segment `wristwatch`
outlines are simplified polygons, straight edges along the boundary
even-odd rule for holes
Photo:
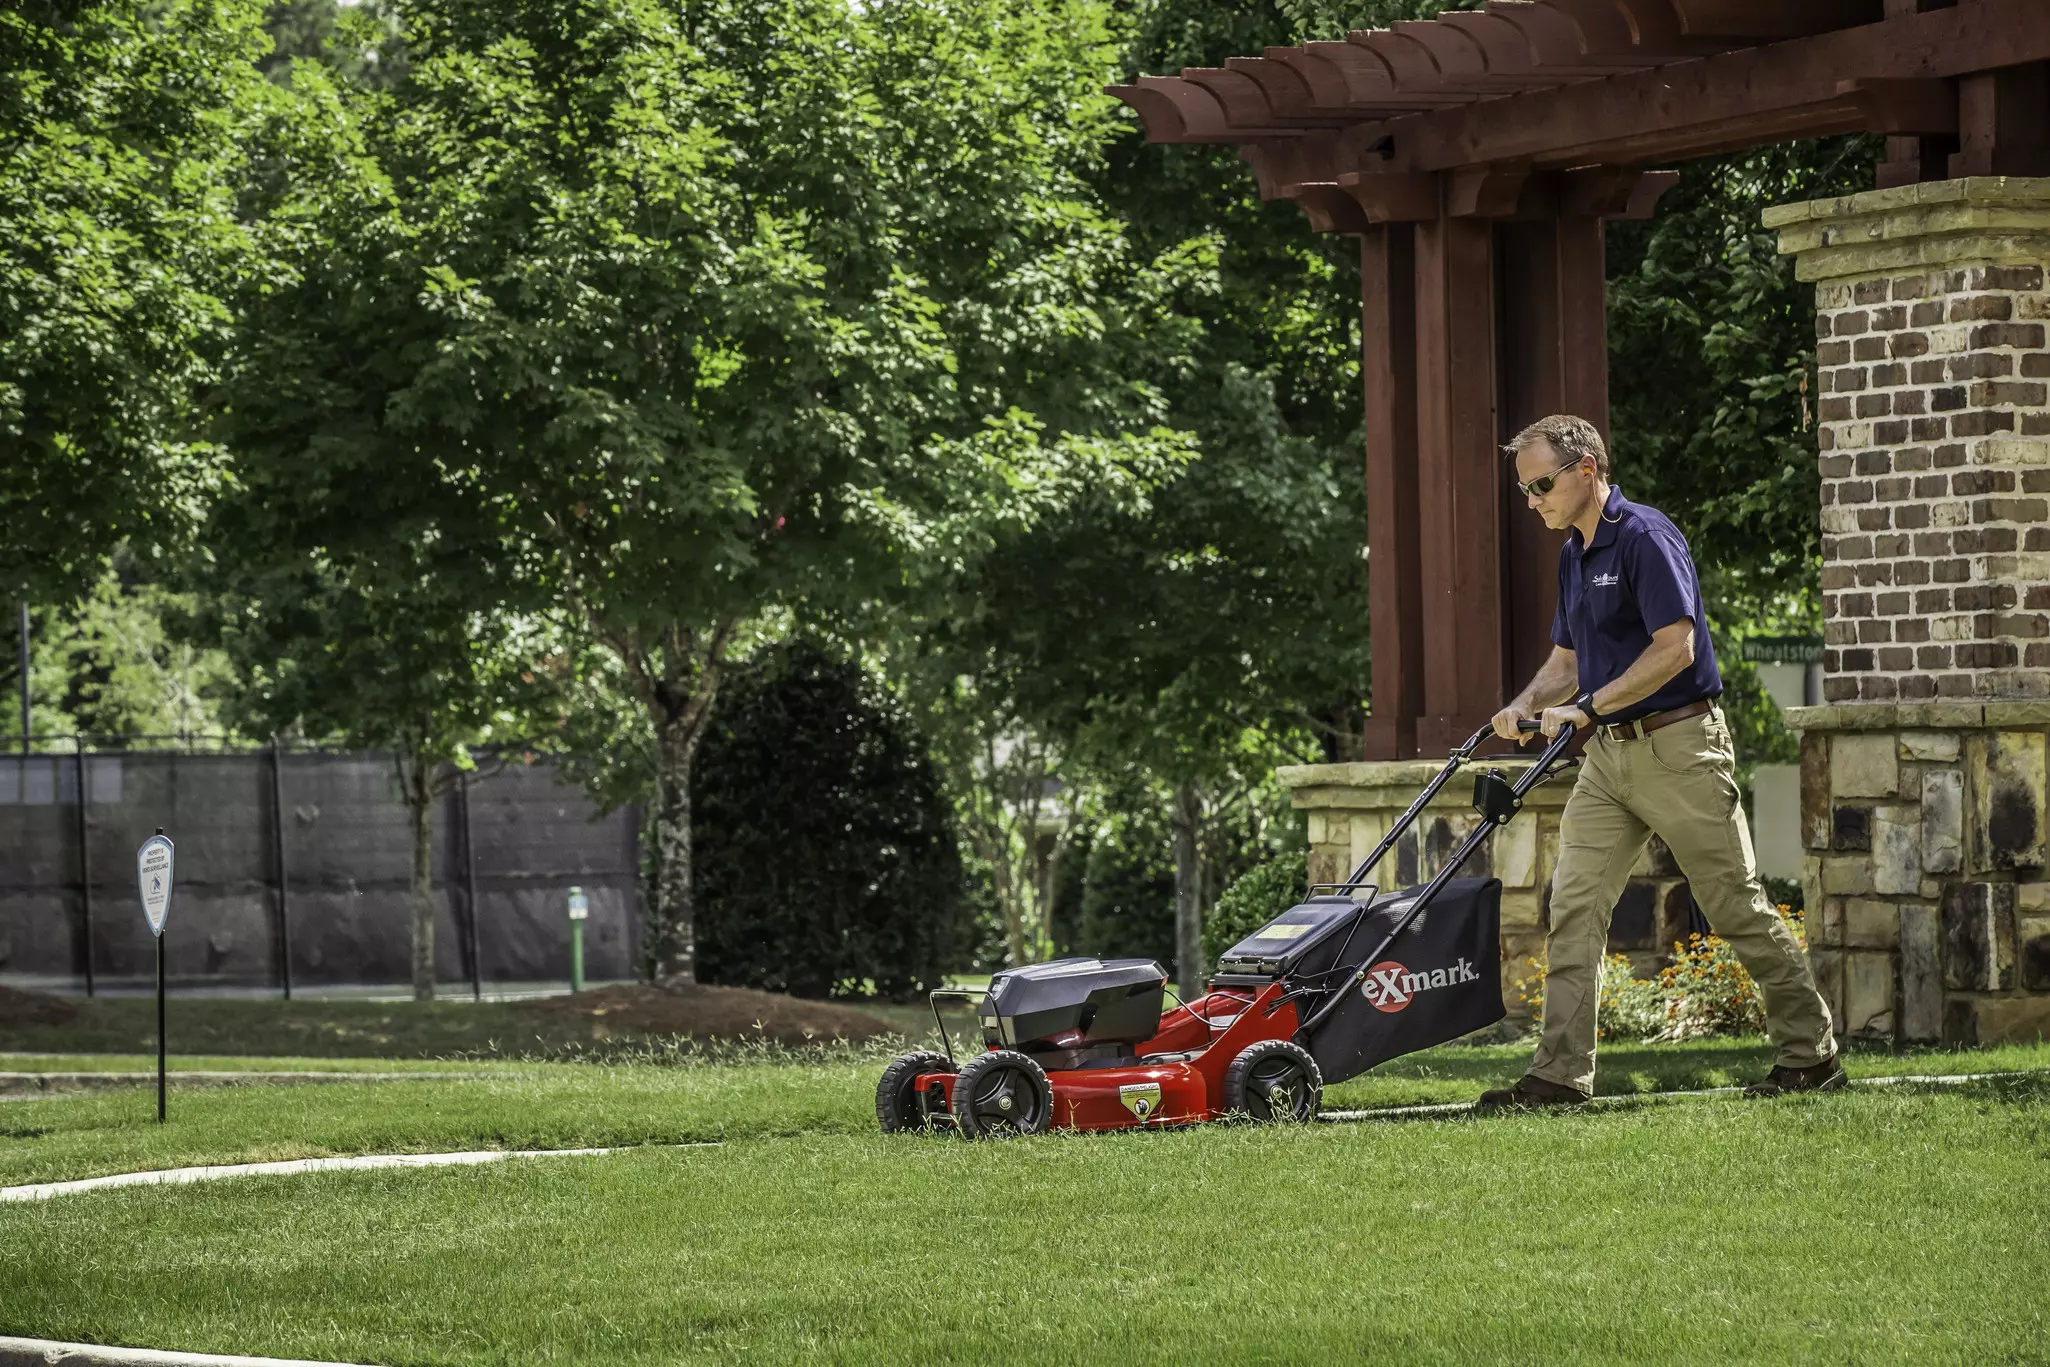
[[[1587,717],[1590,725],[1598,725],[1602,720],[1594,705],[1594,695],[1592,691],[1584,691],[1576,698],[1573,705]]]

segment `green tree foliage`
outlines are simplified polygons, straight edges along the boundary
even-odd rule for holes
[[[244,263],[246,236],[234,210],[243,159],[239,126],[263,81],[252,63],[267,46],[255,0],[26,0],[0,7],[0,518],[0,584],[28,584],[38,601],[67,598],[91,584],[112,549],[126,541],[141,558],[180,541],[202,511],[213,481],[209,449],[194,436],[194,393],[213,377],[230,320],[219,294]]]
[[[698,926],[699,969],[703,980],[821,997],[875,994],[901,998],[939,985],[946,972],[973,958],[979,937],[944,794],[906,708],[858,667],[801,642],[760,655],[732,673],[720,693],[693,776],[693,810],[701,911]]]
[[[512,8],[482,0],[422,0],[400,7],[412,77],[376,106],[372,132],[409,235],[398,274],[436,331],[433,349],[386,411],[386,420],[444,457],[439,476],[471,497],[507,593],[532,604],[564,603],[646,714],[656,768],[650,939],[661,978],[694,976],[689,773],[737,636],[779,606],[824,619],[936,577],[994,534],[1090,489],[1136,489],[1182,454],[1122,365],[1131,323],[1105,309],[1099,277],[1141,272],[1088,202],[1078,171],[1109,132],[1107,101],[1081,91],[1109,65],[1100,13],[1082,2],[1021,10],[984,0],[844,6],[819,0],[690,6],[563,0]]]
[[[927,639],[987,696],[1004,698],[1035,733],[1050,737],[1075,765],[1139,765],[1171,809],[1183,985],[1198,971],[1207,828],[1243,818],[1244,772],[1292,759],[1341,758],[1354,753],[1368,681],[1356,250],[1348,240],[1316,237],[1291,204],[1259,202],[1249,171],[1229,148],[1147,146],[1130,115],[1095,188],[1146,254],[1179,263],[1174,289],[1157,301],[1172,326],[1134,371],[1163,396],[1169,423],[1195,433],[1202,456],[1138,510],[1087,500],[973,566],[964,596],[973,609]],[[1122,71],[1171,71],[1294,40],[1302,17],[1271,5],[1146,3],[1129,15]]]
[[[412,297],[421,279],[410,236],[360,124],[378,98],[361,87],[335,83],[324,65],[299,59],[251,135],[264,173],[244,190],[263,267],[236,296],[237,344],[213,403],[225,474],[186,570],[198,600],[183,629],[226,652],[239,680],[227,714],[246,731],[295,733],[390,752],[410,819],[413,987],[420,1000],[435,994],[430,838],[433,803],[471,763],[470,746],[522,735],[553,679],[533,663],[548,652],[538,622],[507,609],[487,566],[509,549],[481,523],[470,490],[450,474],[468,458],[457,442],[435,442],[390,419],[390,409],[416,369],[434,355],[431,321]]]

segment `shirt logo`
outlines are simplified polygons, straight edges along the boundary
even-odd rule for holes
[[[1610,587],[1617,586],[1620,582],[1620,576],[1617,572],[1596,573],[1591,580],[1592,585],[1598,587]]]

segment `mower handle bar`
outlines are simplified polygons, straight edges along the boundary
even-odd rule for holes
[[[1368,871],[1380,862],[1417,817],[1480,745],[1494,733],[1491,723],[1478,730],[1462,745],[1453,750],[1445,766],[1392,825],[1381,841],[1341,884],[1319,885],[1335,892],[1347,892],[1366,885]],[[1518,732],[1530,734],[1540,731],[1540,722],[1523,719],[1518,722]],[[1569,726],[1561,733],[1570,736],[1572,730]]]
[[[1359,966],[1298,1029],[1297,1034],[1305,1039],[1333,1012],[1351,989],[1361,983],[1393,942],[1424,911],[1439,892],[1454,877],[1476,848],[1491,835],[1497,823],[1483,820],[1451,853],[1439,871],[1417,896],[1372,952],[1362,958]],[[1492,730],[1491,725],[1476,733],[1464,746],[1454,752],[1446,766],[1404,814],[1378,848],[1354,874],[1350,884],[1356,886],[1370,868],[1472,752]],[[1535,763],[1510,786],[1513,796],[1519,799],[1565,763],[1565,752],[1575,739],[1576,727],[1564,725]],[[1537,729],[1537,722],[1519,721],[1519,731]]]

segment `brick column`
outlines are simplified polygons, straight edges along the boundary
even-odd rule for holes
[[[1824,707],[1795,709],[1789,719],[1803,732],[1802,815],[1811,952],[1845,1034],[1958,1042],[2035,1036],[2050,1029],[2050,914],[2050,884],[2045,883],[2045,760],[2050,711],[2050,296],[2050,180],[1991,177],[1925,183],[1769,210],[1764,219],[1816,290],[1825,650]]]

